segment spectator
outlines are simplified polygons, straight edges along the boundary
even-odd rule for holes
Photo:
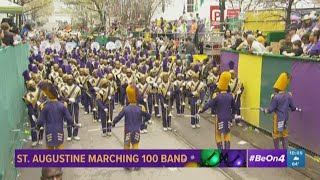
[[[316,31],[310,34],[309,38],[310,43],[306,50],[306,54],[312,57],[314,56],[318,56],[320,53],[320,48],[319,35],[319,31]]]
[[[265,47],[262,44],[255,40],[255,36],[253,35],[248,35],[247,40],[249,47],[249,51],[253,53],[261,53],[265,51]]]
[[[42,175],[40,179],[43,180],[62,180],[62,177],[63,173],[61,168],[42,168]]]
[[[10,27],[8,23],[6,22],[5,22],[1,24],[2,38],[2,42],[3,46],[13,46],[14,44],[13,33],[9,32]]]
[[[198,49],[200,54],[204,54],[204,38],[203,36],[200,40],[200,42],[198,44]]]
[[[293,42],[293,48],[292,46],[293,52],[289,53],[286,51],[285,50],[282,54],[286,56],[301,56],[303,54],[303,50],[301,41],[297,40]]]
[[[317,31],[319,31],[320,29],[320,16],[318,17],[317,17],[316,21],[317,19],[315,26],[312,30],[312,32]]]
[[[197,28],[197,24],[195,20],[192,20],[192,23],[191,28],[189,33],[192,34],[194,34],[196,32]]]
[[[264,46],[265,46],[265,40],[264,36],[263,36],[261,31],[259,30],[257,30],[257,35],[256,40]]]
[[[297,33],[297,27],[293,26],[292,25],[289,29],[289,33],[291,40],[292,43],[297,40],[300,40],[301,42],[301,40],[298,34]]]
[[[309,34],[304,34],[301,39],[302,43],[303,52],[306,52],[306,49],[310,43],[309,38]]]
[[[232,46],[231,48],[234,50],[236,50],[239,45],[243,42],[243,40],[241,36],[241,33],[240,32],[236,32],[235,35],[235,42]]]
[[[30,24],[26,24],[22,29],[21,31],[21,35],[20,33],[22,39],[25,40],[26,40],[27,36],[28,38],[28,34],[31,30],[32,31],[31,25]]]
[[[247,40],[248,35],[252,34],[251,31],[248,31],[244,33],[243,36],[243,41],[236,49],[236,50],[241,51],[245,50],[249,50],[249,46]]]
[[[310,16],[309,15],[305,15],[302,20],[303,20],[303,22],[302,29],[306,32],[311,32],[314,27],[315,27],[315,23],[313,22],[312,21]]]
[[[292,49],[291,35],[290,37],[289,33],[287,36],[286,34],[286,38],[285,40],[281,40],[280,43],[280,54],[281,54],[285,51],[290,53]]]
[[[19,31],[17,27],[15,27],[10,31],[12,32],[14,37],[13,36],[14,42],[14,44],[17,44],[21,42],[22,40],[19,34]]]
[[[230,30],[226,30],[224,34],[224,37],[223,48],[231,48],[232,46],[235,42],[234,37],[231,36],[231,32]]]
[[[189,54],[192,55],[197,53],[197,51],[196,47],[192,41],[192,39],[193,38],[189,37],[188,36],[187,41],[185,44],[185,54]]]

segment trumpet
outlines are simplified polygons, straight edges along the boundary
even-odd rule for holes
[[[167,116],[172,117],[172,109],[171,100],[170,102],[171,99],[169,95],[168,108],[169,115]]]
[[[108,119],[108,123],[109,123],[113,122],[111,120],[111,96],[108,96],[108,103],[109,107],[108,111],[109,115]]]

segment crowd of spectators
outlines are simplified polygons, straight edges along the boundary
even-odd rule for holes
[[[304,16],[301,19],[297,18],[292,18],[292,23],[287,29],[285,39],[279,40],[279,54],[287,56],[319,57],[320,55],[320,16],[317,15],[316,12],[312,12]],[[264,35],[259,30],[255,32],[249,31],[244,32],[243,34],[238,32],[233,33],[229,30],[225,30],[224,37],[222,47],[226,49],[230,49],[242,51],[246,51],[254,53],[272,53],[272,47],[266,45],[266,39]]]

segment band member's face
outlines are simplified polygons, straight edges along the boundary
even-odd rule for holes
[[[59,66],[55,66],[53,67],[54,71],[58,71],[59,70]]]
[[[73,85],[73,79],[68,79],[67,82],[68,87],[69,86]]]
[[[140,78],[140,82],[143,84],[145,84],[146,80],[145,78]]]
[[[127,72],[127,76],[130,77],[131,77],[132,73],[131,72]]]
[[[197,77],[192,77],[193,81],[196,82],[200,79]]]
[[[163,80],[166,84],[168,81],[168,77],[164,77]]]
[[[116,68],[119,69],[120,68],[120,64],[116,64]]]
[[[93,77],[95,78],[99,78],[98,77],[97,73],[93,73]]]
[[[183,77],[182,76],[178,76],[177,80],[178,79],[180,81],[184,80],[183,79]]]
[[[36,84],[32,84],[31,86],[30,84],[29,90],[33,92],[36,90]]]

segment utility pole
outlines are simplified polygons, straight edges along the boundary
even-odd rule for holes
[[[224,21],[225,17],[224,19],[225,4],[225,0],[219,0],[219,4],[220,16],[220,32],[223,32],[224,28],[223,28],[225,24]]]

